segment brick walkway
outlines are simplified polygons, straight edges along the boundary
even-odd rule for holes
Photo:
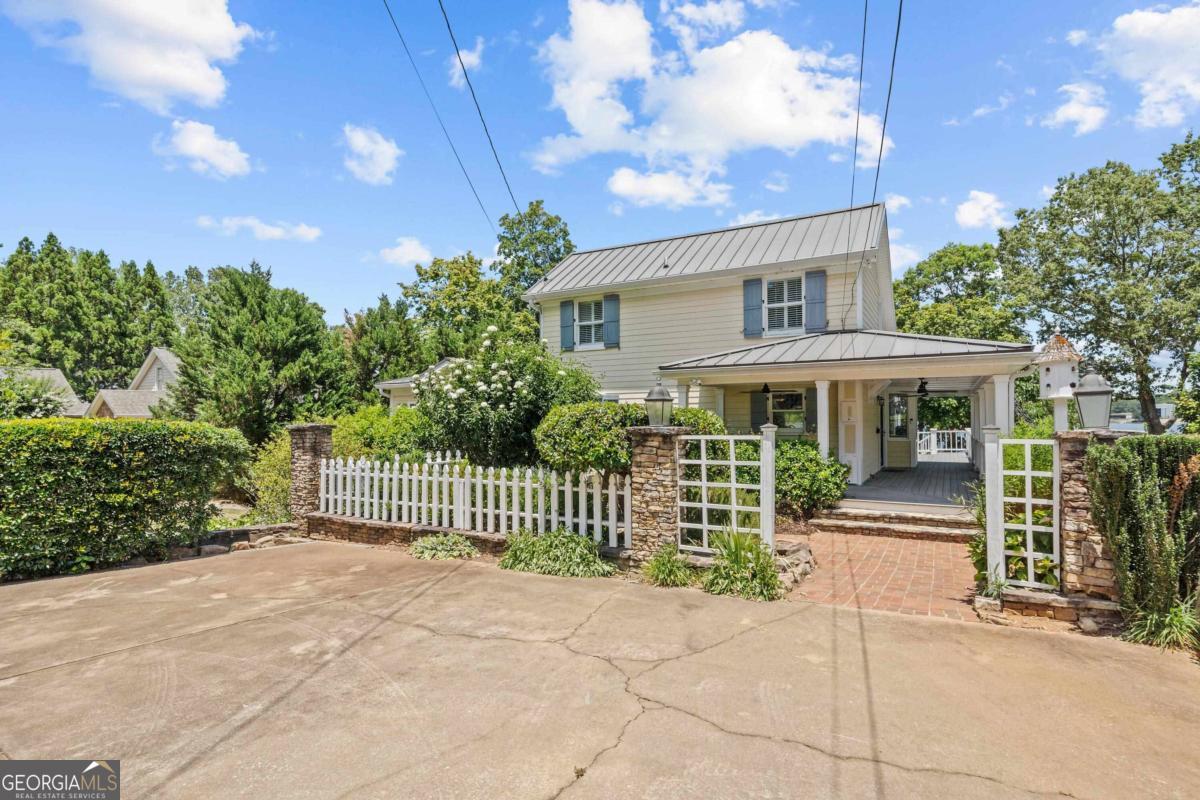
[[[977,619],[971,604],[974,591],[974,570],[963,544],[847,534],[818,532],[808,536],[817,568],[797,589],[803,598],[819,603],[973,621]]]

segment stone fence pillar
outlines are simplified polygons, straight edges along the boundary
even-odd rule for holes
[[[332,454],[332,424],[297,424],[288,426],[291,444],[289,510],[295,520],[301,521],[308,513],[319,510],[320,474],[320,463],[322,458],[330,458]]]
[[[1115,601],[1119,599],[1112,555],[1101,531],[1096,528],[1091,515],[1092,509],[1085,466],[1085,457],[1089,444],[1093,441],[1109,446],[1128,433],[1109,430],[1088,430],[1057,432],[1060,463],[1060,496],[1061,553],[1063,564],[1063,590],[1068,594],[1082,594],[1092,597]]]
[[[643,426],[627,428],[632,445],[631,480],[631,538],[631,562],[640,563],[649,559],[663,544],[676,542],[678,534],[678,438],[691,430],[685,427],[654,427]]]

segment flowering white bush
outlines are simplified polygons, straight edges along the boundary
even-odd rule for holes
[[[431,423],[433,435],[440,447],[460,450],[475,464],[500,466],[531,465],[537,459],[532,433],[550,408],[557,405],[595,399],[599,387],[589,373],[579,365],[560,361],[549,353],[543,344],[511,341],[493,326],[489,326],[477,352],[469,358],[452,360],[440,369],[418,379],[414,386],[419,408]]]

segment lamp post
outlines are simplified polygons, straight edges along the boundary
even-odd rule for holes
[[[668,427],[671,422],[673,399],[671,395],[662,385],[660,378],[655,386],[649,392],[644,400],[648,416],[648,423],[650,427]]]
[[[1106,428],[1109,423],[1113,389],[1103,377],[1093,372],[1082,378],[1074,391],[1077,409],[1080,416],[1082,428],[1089,429]]]

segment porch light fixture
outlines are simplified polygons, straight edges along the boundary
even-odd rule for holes
[[[1082,378],[1074,391],[1077,409],[1081,420],[1081,427],[1085,429],[1094,429],[1108,427],[1113,389],[1103,377],[1093,372]]]
[[[650,427],[666,427],[670,425],[673,403],[673,397],[662,385],[661,378],[649,392],[644,401],[648,416],[648,422]]]

